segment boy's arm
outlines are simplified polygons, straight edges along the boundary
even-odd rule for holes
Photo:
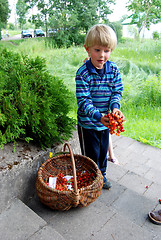
[[[121,75],[119,70],[115,64],[115,69],[114,73],[115,71],[113,82],[114,80],[114,85],[112,91],[112,95],[111,97],[109,109],[114,113],[118,115],[118,116],[124,120],[125,120],[125,118],[122,112],[119,110],[120,106],[120,102],[122,95],[123,90],[123,86],[121,78]],[[101,119],[101,123],[105,126],[107,127],[108,125],[108,118],[103,116]]]
[[[118,70],[117,66],[113,66],[114,75],[113,78],[114,86],[112,88],[112,94],[109,107],[109,108],[112,112],[114,108],[115,108],[119,109],[120,107],[120,102],[122,95],[123,90],[123,86],[121,78],[121,75],[119,69]]]
[[[90,93],[89,86],[88,82],[84,80],[84,79],[80,74],[76,74],[76,92],[77,102],[79,110],[83,112],[87,117],[98,119],[96,120],[100,121],[102,114],[94,107],[92,99]]]

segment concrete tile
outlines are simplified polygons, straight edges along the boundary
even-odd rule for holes
[[[110,208],[106,207],[103,203],[99,202],[99,207],[96,207],[92,204],[85,208],[81,208],[71,209],[69,211],[65,212],[61,212],[57,215],[51,220],[50,221],[50,225],[54,227],[54,229],[62,235],[65,239],[70,240],[74,240],[91,239],[92,234],[93,235],[101,229],[110,219],[114,214],[117,214]]]
[[[132,144],[128,147],[129,151],[136,152],[134,153],[142,154],[145,150],[147,147],[147,145],[143,143],[136,141],[134,141],[133,144]]]
[[[153,146],[148,145],[148,146],[145,150],[143,154],[144,156],[148,157],[153,160],[156,159],[161,161],[161,149],[153,147]]]
[[[148,162],[149,158],[144,156],[142,152],[142,155],[141,153],[137,153],[133,151],[129,151],[129,155],[128,156],[129,162],[136,162],[142,164],[146,164]]]
[[[154,201],[157,205],[159,203],[159,199],[161,199],[161,185],[156,183],[152,183],[151,187],[150,185],[149,187],[144,193],[144,195],[145,197],[150,199]],[[161,209],[161,204],[160,207]]]
[[[116,146],[118,147],[114,147],[114,152],[115,156],[118,160],[121,166],[125,166],[124,165],[129,162],[129,153],[130,153],[128,149],[129,148],[124,149],[123,150],[121,146]]]
[[[34,235],[27,239],[30,240],[46,240],[44,239],[49,240],[65,240],[65,238],[55,231],[54,228],[53,228],[50,226],[46,226],[44,227],[40,230],[34,234]]]
[[[114,180],[112,181],[116,181],[116,182],[120,180],[128,171],[128,170],[118,165],[116,165],[112,163],[108,162],[107,175],[108,178]]]
[[[154,154],[154,157],[149,159],[146,164],[148,166],[151,168],[161,171],[161,158],[157,159],[157,157],[156,159]]]
[[[127,137],[121,136],[112,135],[112,140],[114,147],[120,146],[122,149],[126,149],[127,148],[137,140],[132,139]]]
[[[150,168],[150,170],[145,174],[145,178],[149,179],[154,182],[160,184],[161,182],[161,171],[159,170]]]
[[[0,239],[7,240],[23,240],[27,239],[37,231],[41,228],[46,225],[46,222],[42,219],[30,209],[23,203],[19,200],[15,199],[10,207],[1,213],[0,218]]]
[[[110,179],[110,180],[112,184],[112,188],[109,190],[104,189],[103,188],[102,193],[99,197],[94,203],[93,201],[93,206],[99,207],[100,202],[101,203],[103,203],[107,206],[109,206],[115,202],[119,197],[121,195],[125,192],[126,189],[127,188],[115,182]]]
[[[143,226],[147,218],[148,211],[154,208],[155,204],[153,201],[129,189],[128,189],[123,193],[125,194],[120,195],[120,196],[111,206],[119,213],[123,215],[128,218],[128,219],[136,224],[141,227]]]
[[[45,205],[41,203],[37,195],[35,193],[35,195],[27,204],[28,207],[30,208],[38,215],[47,222],[49,222],[52,217],[53,219],[53,215],[54,216],[60,212],[56,210],[54,210]]]
[[[153,240],[151,239],[159,240],[159,236],[157,236],[154,233],[144,229],[145,228],[140,227],[134,223],[130,221],[129,220],[126,216],[118,213],[114,214],[111,219],[104,225],[103,225],[101,229],[92,236],[91,236],[90,240],[96,240],[100,239],[109,240],[126,240],[124,239],[131,240]]]
[[[138,175],[132,172],[129,172],[125,175],[118,181],[121,185],[126,186],[126,188],[128,188],[136,192],[136,193],[143,194],[145,192],[146,188],[146,186],[150,186],[152,183],[152,181],[148,179],[145,179],[145,178]]]
[[[128,162],[125,166],[124,164],[124,169],[126,169],[135,173],[141,176],[145,176],[145,175],[150,169],[150,167],[145,164],[146,162],[144,164],[144,161],[142,162],[138,160],[136,161],[134,160],[135,158],[133,160],[133,161]],[[134,153],[133,155],[135,155]]]

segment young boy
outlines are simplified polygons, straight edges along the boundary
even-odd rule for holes
[[[120,101],[123,89],[120,73],[115,63],[108,61],[111,53],[117,45],[117,38],[115,32],[108,26],[104,24],[96,24],[88,32],[86,37],[84,46],[90,59],[83,64],[78,70],[76,74],[76,93],[78,108],[77,116],[78,120],[78,130],[79,138],[82,154],[87,156],[96,162],[102,173],[104,182],[103,187],[105,189],[110,189],[112,185],[106,177],[107,159],[109,140],[108,118],[103,115],[109,110],[118,114],[122,119],[124,117],[120,110]]]

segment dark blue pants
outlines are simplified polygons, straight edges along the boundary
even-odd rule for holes
[[[109,129],[100,131],[93,130],[91,129],[87,129],[83,128],[78,125],[78,132],[81,149],[82,155],[84,155],[92,159],[98,166],[101,171],[103,176],[107,175],[106,174],[107,162],[107,155],[109,143]]]

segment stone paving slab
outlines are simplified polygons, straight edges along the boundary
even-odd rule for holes
[[[53,228],[55,228],[57,232],[61,233],[65,239],[76,240],[89,239],[105,225],[111,218],[116,212],[111,208],[105,207],[103,203],[99,204],[99,208],[95,206],[92,204],[85,208],[78,209],[72,209],[66,212],[61,212],[52,219],[51,219],[49,224],[53,226]]]
[[[120,146],[121,146],[122,149],[126,149],[127,148],[134,143],[135,143],[135,140],[127,137],[125,137],[121,135],[120,136],[112,135],[112,139],[113,145],[117,147]]]
[[[138,225],[138,226],[142,227],[148,219],[147,213],[153,209],[154,209],[155,204],[152,200],[145,197],[129,189],[125,189],[127,190],[121,195],[119,197],[112,205],[113,208],[117,210],[117,212],[118,212],[124,216],[125,216],[131,221]]]
[[[124,169],[126,169],[134,172],[139,175],[144,176],[145,176],[145,175],[150,169],[150,165],[149,167],[146,163],[149,161],[145,159],[141,156],[138,158],[135,157],[136,153],[132,153],[130,157],[129,155],[129,161],[124,165]]]
[[[161,171],[161,157],[160,155],[157,159],[155,156],[155,153],[154,156],[151,160],[150,158],[147,163],[145,164],[151,168]]]
[[[161,171],[158,171],[160,170],[150,168],[148,172],[145,174],[145,178],[150,179],[154,182],[160,184],[161,184]]]
[[[121,215],[120,213],[116,213],[106,224],[103,225],[101,229],[92,236],[91,236],[90,240],[99,240],[97,239],[106,240],[126,240],[124,239],[131,240],[160,240],[160,236],[156,235],[156,233],[148,231],[141,227],[130,221],[129,220],[125,215]]]
[[[146,186],[150,186],[152,183],[152,181],[136,174],[133,172],[129,172],[121,178],[118,182],[119,183],[124,186],[125,186],[130,189],[142,195],[147,189],[146,190]]]
[[[92,204],[98,208],[100,203],[104,203],[106,207],[107,205],[108,207],[112,205],[119,197],[120,196],[125,193],[126,187],[121,185],[120,184],[115,182],[110,179],[110,180],[112,184],[112,189],[108,191],[104,189],[103,188],[102,193],[98,199],[98,200],[93,203]]]
[[[133,151],[129,151],[129,150],[128,148],[129,154],[128,153],[128,157],[127,161],[128,159],[127,163],[131,163],[135,162],[139,164],[140,162],[140,164],[144,164],[148,163],[149,159],[149,157],[148,156],[144,156],[142,152],[142,154],[137,153]]]
[[[114,152],[115,156],[119,161],[122,166],[123,166],[130,162],[129,155],[130,154],[128,148],[124,149],[123,150],[121,146],[117,146],[117,147],[113,144],[114,145],[113,149],[114,147]]]
[[[154,201],[154,205],[156,205],[159,201],[160,198],[161,200],[161,182],[157,183],[153,182],[154,178],[154,176],[152,180],[141,176],[136,174],[136,173],[129,171],[126,170],[126,166],[122,167],[119,165],[115,165],[111,163],[108,163],[109,167],[108,175],[110,179],[120,184],[120,186],[123,186],[139,193],[147,198],[148,198]],[[116,188],[119,186],[115,186]]]
[[[108,162],[107,173],[107,177],[111,179],[112,179],[112,180],[117,182],[118,181],[125,175],[129,172],[129,170],[124,168],[123,166],[122,168],[122,164],[120,165],[116,165],[110,162]]]
[[[156,148],[136,141],[130,141],[130,139],[125,137],[119,136],[121,137],[113,136],[112,137],[114,149],[114,152],[119,161],[121,166],[130,171],[132,171],[139,175],[143,176],[148,179],[159,184],[160,182],[161,184],[161,149]],[[131,144],[127,145],[126,146],[126,141],[128,144],[128,139]],[[121,140],[123,143],[122,145],[118,145]],[[139,151],[141,147],[142,151]],[[124,141],[125,139],[125,143],[124,145]],[[126,147],[125,149],[124,151],[124,147]]]
[[[151,199],[155,202],[158,203],[159,199],[161,199],[161,185],[153,182],[151,186],[150,184],[150,187],[144,192],[144,196],[147,198]],[[161,208],[161,205],[160,206]]]
[[[138,155],[143,154],[148,147],[146,144],[136,141],[134,142],[132,142],[134,143],[129,146],[129,152],[133,151],[134,152],[138,154]]]
[[[161,149],[153,147],[154,146],[146,145],[147,146],[146,149],[143,153],[144,156],[149,157],[149,158],[152,162],[153,164],[157,159],[160,163],[161,159]]]
[[[134,161],[138,161],[138,160],[142,163],[147,162],[147,164],[150,168],[151,167],[161,170],[161,149],[145,144],[142,143],[124,136],[119,136],[112,135],[112,139],[114,151],[115,155],[120,159],[121,164],[124,165],[132,160]]]
[[[28,240],[65,240],[65,238],[55,231],[53,227],[49,226],[45,226],[37,232],[32,236],[27,239]]]
[[[59,211],[51,209],[47,206],[41,203],[37,195],[35,195],[27,204],[28,207],[30,208],[38,215],[47,222],[48,222],[54,217],[58,214],[59,214]]]
[[[27,239],[37,231],[41,228],[46,225],[46,222],[36,214],[23,203],[19,200],[18,199],[14,199],[14,200],[9,208],[2,212],[0,216],[0,239],[3,240],[23,240]]]

